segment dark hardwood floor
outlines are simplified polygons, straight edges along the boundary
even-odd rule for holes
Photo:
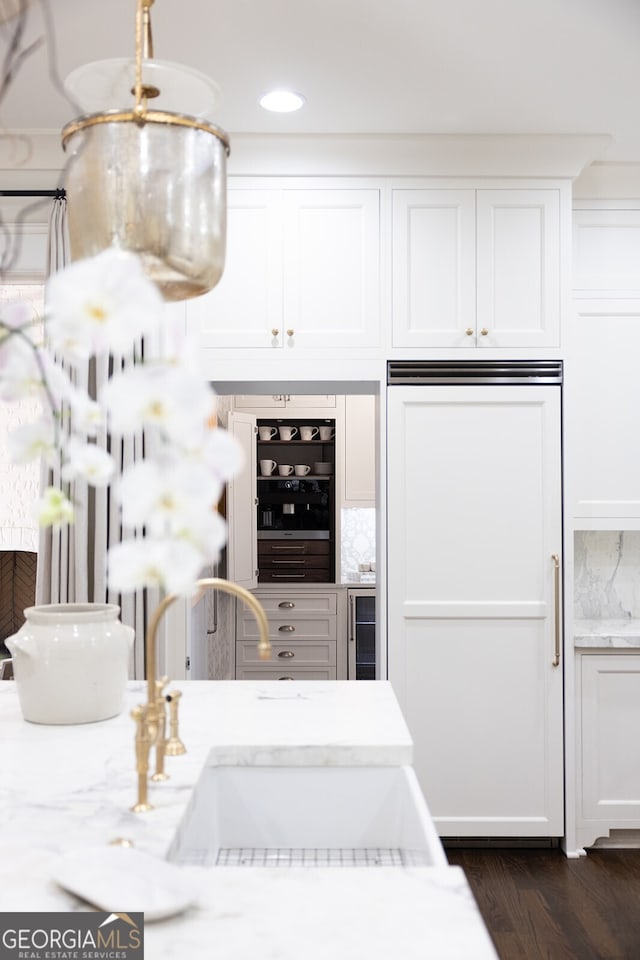
[[[463,868],[501,960],[621,960],[640,960],[640,850],[600,850],[589,853],[586,858],[568,860],[559,850],[460,849],[447,848],[448,861]]]

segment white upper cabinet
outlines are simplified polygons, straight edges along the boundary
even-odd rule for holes
[[[573,211],[573,278],[574,296],[587,299],[611,299],[640,298],[640,209],[594,209],[583,208]]]
[[[393,196],[393,345],[406,347],[468,345],[471,337],[475,338],[475,191],[470,189],[452,190],[419,189],[415,190],[395,190]]]
[[[379,217],[379,191],[362,189],[284,190],[284,334],[289,345],[310,348],[321,346],[339,349],[347,347],[375,347],[380,342]]]
[[[233,189],[228,190],[227,211],[227,248],[224,274],[218,285],[211,292],[187,302],[187,321],[189,330],[202,347],[231,348],[235,347],[256,348],[282,345],[282,215],[279,191],[259,189]]]
[[[559,345],[561,304],[561,198],[559,189],[448,189],[393,190],[392,284],[393,347],[550,347]]]
[[[189,329],[202,347],[310,351],[320,348],[339,351],[347,347],[377,347],[380,342],[380,195],[379,189],[314,187],[309,189],[276,186],[267,188],[230,188],[228,192],[228,231],[226,264],[223,278],[213,291],[186,304]]]
[[[480,345],[514,347],[557,346],[559,342],[561,299],[560,274],[560,196],[557,190],[500,190],[477,191],[477,340]]]
[[[640,529],[640,452],[637,441],[637,413],[640,402],[640,384],[637,359],[640,349],[640,209],[580,209],[574,211],[574,309],[567,327],[565,342],[572,373],[566,398],[565,415],[567,435],[572,440],[566,446],[569,482],[568,491],[573,515],[584,529]]]

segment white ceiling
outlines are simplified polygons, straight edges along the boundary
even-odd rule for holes
[[[321,0],[156,0],[152,13],[156,57],[194,67],[218,80],[224,99],[214,119],[231,133],[595,133],[613,136],[605,160],[640,161],[640,0]],[[58,74],[62,77],[86,61],[133,55],[135,0],[44,0],[53,17]],[[76,112],[51,84],[44,46],[24,62],[0,108],[0,122],[5,128],[58,129]],[[258,94],[275,85],[289,85],[307,96],[306,108],[294,115],[269,115],[256,106]],[[39,5],[30,9],[27,38],[47,34]],[[5,51],[11,22],[0,29],[0,55]]]

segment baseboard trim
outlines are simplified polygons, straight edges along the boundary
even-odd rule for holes
[[[560,849],[561,838],[555,837],[443,837],[441,842],[445,850],[449,848],[454,849]]]

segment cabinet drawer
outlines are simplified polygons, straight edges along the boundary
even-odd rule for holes
[[[278,540],[258,540],[258,555],[261,559],[270,557],[275,559],[313,555],[330,556],[330,540],[292,540],[288,541]]]
[[[298,618],[318,614],[337,614],[337,593],[309,593],[299,594],[292,591],[288,593],[282,592],[268,594],[257,590],[254,594],[263,607],[269,619],[275,617],[279,619],[290,615]],[[246,620],[252,620],[253,616],[247,608],[242,606],[242,617]]]
[[[298,667],[294,670],[286,666],[273,668],[270,664],[262,668],[253,667],[236,669],[236,680],[281,680],[285,681],[290,680],[336,680],[336,667],[319,668],[309,667]]]
[[[326,618],[304,619],[275,619],[269,618],[269,632],[272,642],[288,643],[290,641],[325,640],[336,641],[336,617],[327,617]],[[259,636],[259,632],[256,620],[242,620],[238,626],[238,641],[249,640],[255,644]]]
[[[282,556],[260,556],[258,563],[260,572],[271,570],[285,570],[289,572],[296,572],[301,569],[324,569],[329,570],[330,562],[329,556],[312,554],[314,555]]]
[[[316,567],[298,568],[272,568],[259,570],[258,583],[330,583],[332,579],[330,576],[330,570]]]
[[[236,661],[237,667],[260,666],[275,668],[287,671],[291,668],[300,666],[313,667],[336,666],[336,643],[332,641],[309,641],[301,643],[272,642],[272,652],[270,661],[263,661],[259,658],[255,642],[249,641],[243,641],[236,644]]]

